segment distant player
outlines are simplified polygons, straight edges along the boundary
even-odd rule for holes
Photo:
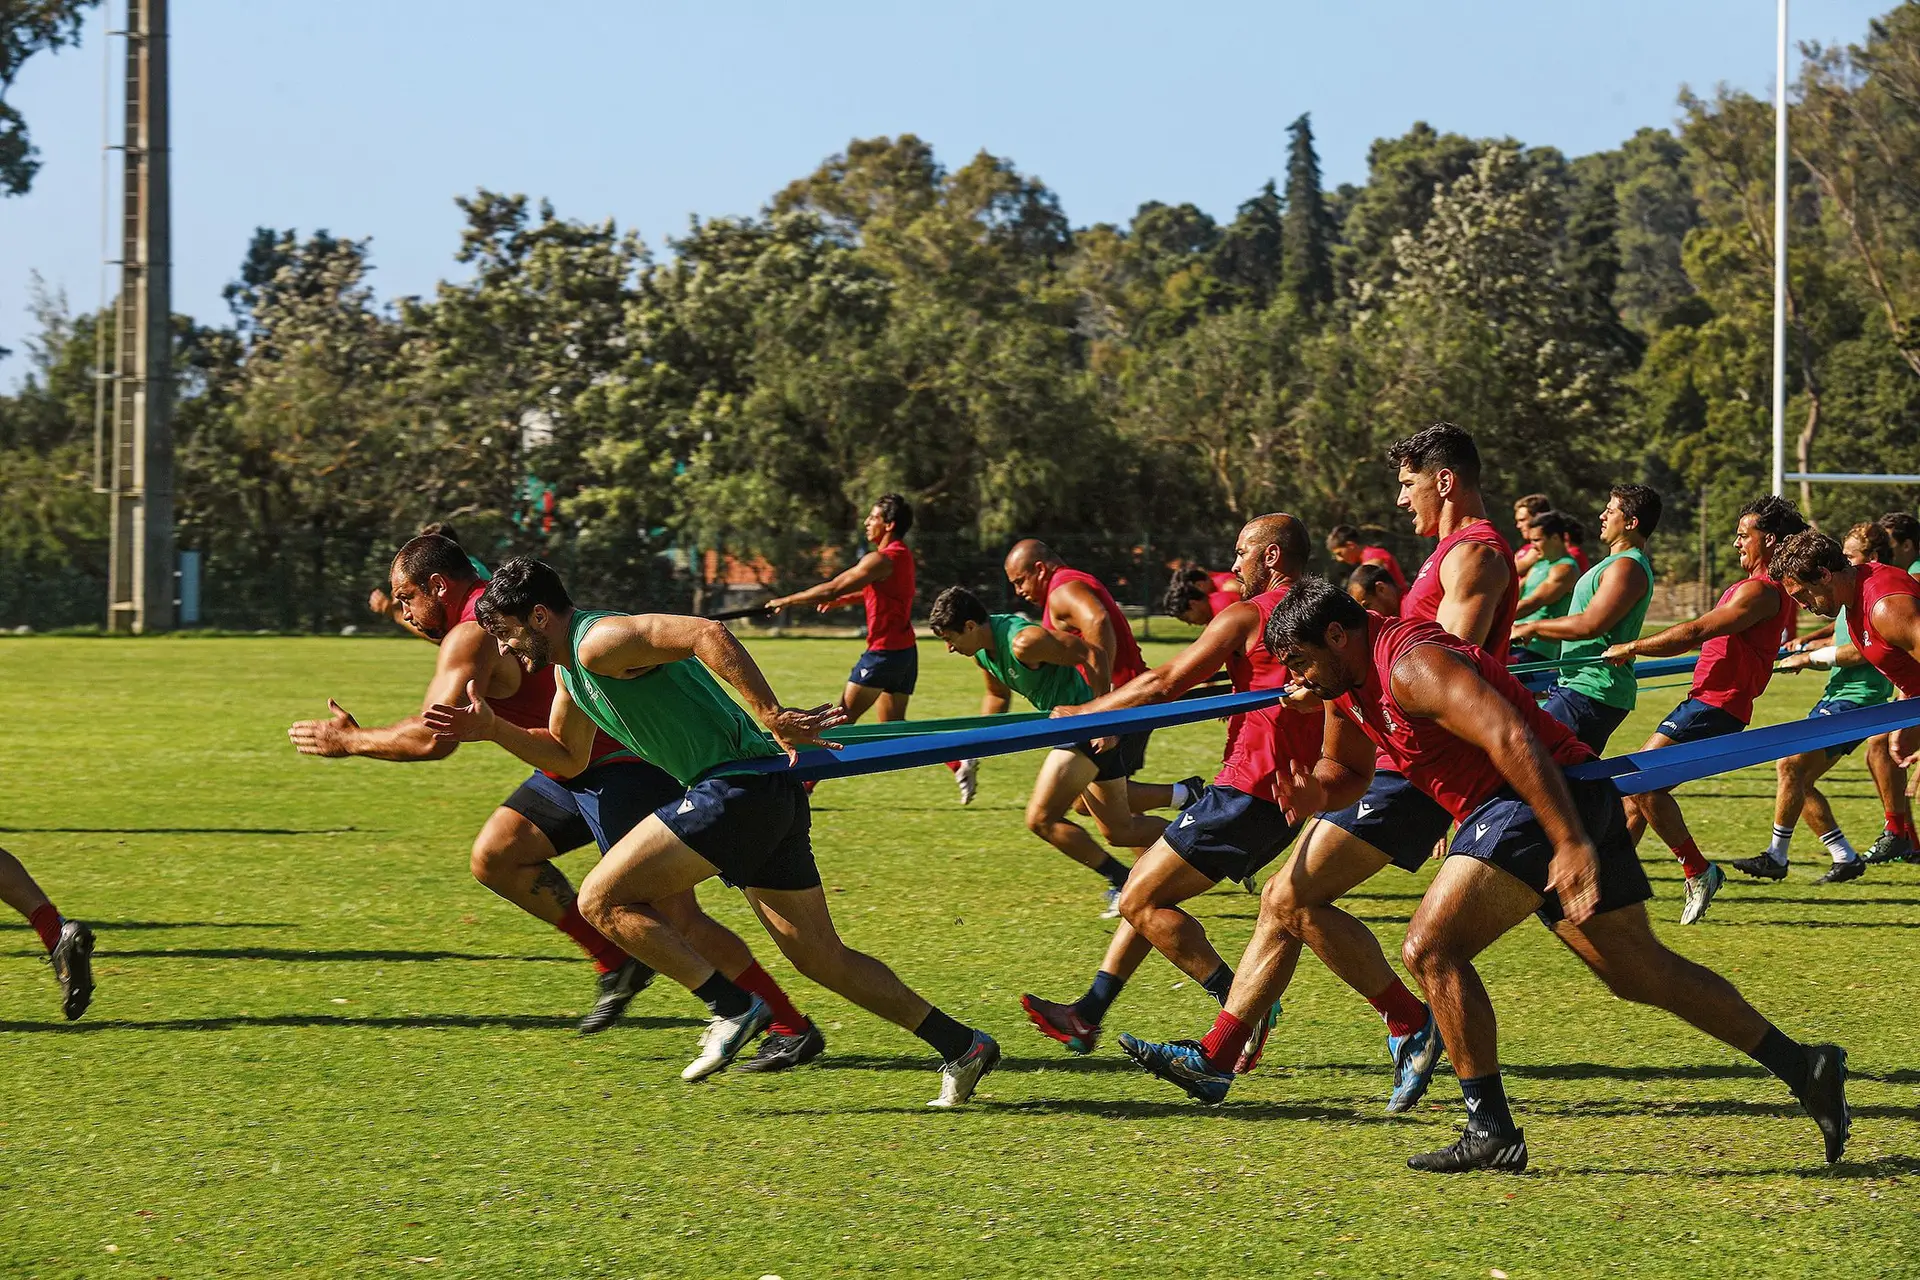
[[[1517,568],[1522,574],[1531,568],[1537,553],[1526,538],[1528,528],[1534,518],[1554,509],[1551,499],[1545,493],[1531,493],[1518,498],[1514,503],[1513,518],[1516,536],[1516,546],[1515,559]]]
[[[1176,573],[1171,579],[1162,600],[1162,612],[1168,616],[1198,627],[1206,627],[1212,619],[1244,597],[1237,583],[1232,586],[1224,585],[1221,580],[1232,576],[1213,573],[1195,567]]]
[[[1401,605],[1401,592],[1393,577],[1384,566],[1377,564],[1363,564],[1354,568],[1346,580],[1346,588],[1350,596],[1370,611],[1389,617],[1399,617]]]
[[[1276,778],[1294,765],[1307,769],[1320,749],[1320,715],[1302,714],[1283,705],[1230,718],[1222,767],[1217,776],[1136,862],[1119,898],[1123,918],[1085,995],[1069,1005],[1023,995],[1022,1006],[1039,1030],[1079,1055],[1093,1052],[1107,1011],[1151,948],[1155,949],[1224,1005],[1235,976],[1209,941],[1203,925],[1178,905],[1225,880],[1248,881],[1290,845],[1299,827],[1282,814],[1274,789]],[[1264,646],[1265,621],[1304,568],[1310,549],[1304,524],[1292,516],[1277,512],[1251,520],[1237,535],[1235,569],[1248,593],[1213,618],[1202,635],[1171,661],[1074,710],[1079,713],[1112,711],[1164,701],[1195,687],[1225,664],[1236,692],[1285,687],[1288,670]],[[1255,1066],[1273,1018],[1269,1012],[1235,1065],[1242,1072]]]
[[[68,1021],[79,1019],[90,1004],[95,987],[91,963],[95,935],[85,923],[63,918],[44,892],[14,855],[0,848],[0,900],[26,918],[47,951],[47,959],[63,994],[63,1014]]]
[[[1563,617],[1570,607],[1580,567],[1567,550],[1566,540],[1573,523],[1557,512],[1548,511],[1533,517],[1526,527],[1526,540],[1533,553],[1526,569],[1517,610],[1516,625]],[[1547,637],[1515,638],[1510,653],[1513,662],[1553,661],[1559,657],[1560,643]]]
[[[1396,591],[1404,594],[1408,585],[1404,574],[1390,550],[1382,546],[1363,543],[1359,528],[1343,524],[1334,526],[1328,534],[1325,545],[1330,556],[1336,563],[1350,567],[1374,563],[1386,570],[1391,577]]]
[[[1728,588],[1711,611],[1649,637],[1625,640],[1607,647],[1602,656],[1607,662],[1628,667],[1639,657],[1666,657],[1701,650],[1689,694],[1661,723],[1642,749],[1705,740],[1741,731],[1751,720],[1754,703],[1769,683],[1779,647],[1796,635],[1797,608],[1770,571],[1772,555],[1784,539],[1808,527],[1798,511],[1781,497],[1767,496],[1747,503],[1740,512],[1734,541],[1745,577]],[[1681,864],[1686,878],[1681,924],[1698,923],[1725,881],[1724,871],[1701,855],[1670,789],[1628,796],[1629,832],[1636,844],[1651,824]]]
[[[1890,564],[1897,567],[1904,564],[1909,574],[1920,574],[1920,519],[1910,512],[1898,511],[1884,514],[1877,521],[1890,537]]]
[[[1638,686],[1633,669],[1595,661],[1608,647],[1639,637],[1651,600],[1653,573],[1645,548],[1662,515],[1660,494],[1643,484],[1615,485],[1600,521],[1600,533],[1609,554],[1578,578],[1564,616],[1516,622],[1513,633],[1516,642],[1545,641],[1559,644],[1563,668],[1542,705],[1549,714],[1567,726],[1596,753],[1604,753],[1611,734],[1636,706]]]
[[[618,840],[581,884],[581,909],[602,933],[702,999],[713,1015],[698,1055],[681,1074],[693,1081],[723,1070],[774,1017],[762,997],[730,980],[700,953],[660,906],[718,875],[741,890],[770,935],[801,973],[924,1040],[944,1061],[938,1108],[963,1104],[1000,1057],[996,1042],[929,1005],[880,961],[846,946],[834,928],[812,852],[808,795],[788,773],[726,773],[735,762],[792,754],[846,720],[837,704],[802,710],[782,705],[756,664],[723,624],[707,619],[665,614],[632,615],[577,609],[556,572],[544,563],[521,557],[501,567],[480,600],[476,617],[529,671],[553,665],[560,676],[548,727],[528,730],[494,714],[474,688],[459,708],[445,701],[427,713],[436,731],[463,740],[492,739],[535,767],[572,776],[588,765],[599,732],[671,775],[683,789]],[[720,679],[745,701],[730,698]]]

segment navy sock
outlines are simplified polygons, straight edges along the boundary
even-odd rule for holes
[[[1201,985],[1224,1007],[1227,1001],[1234,979],[1234,974],[1230,967],[1223,962],[1209,977],[1202,981]]]
[[[929,1013],[913,1033],[940,1054],[944,1062],[951,1064],[966,1054],[972,1045],[974,1034],[972,1030],[944,1013],[936,1007],[930,1007]]]
[[[724,1018],[735,1018],[746,1012],[751,1006],[751,995],[716,971],[709,979],[693,990],[693,994],[705,1003],[714,1016]]]
[[[1111,855],[1107,855],[1103,863],[1094,869],[1096,873],[1106,878],[1115,889],[1124,888],[1129,874],[1129,868]]]
[[[1797,1096],[1803,1092],[1809,1080],[1810,1066],[1805,1047],[1769,1024],[1766,1032],[1759,1044],[1749,1053],[1753,1058],[1788,1085],[1791,1091]]]
[[[1468,1129],[1475,1133],[1503,1136],[1517,1132],[1510,1112],[1502,1078],[1497,1072],[1486,1076],[1460,1079],[1459,1083],[1467,1104],[1469,1115]]]
[[[1088,992],[1072,1006],[1080,1016],[1096,1026],[1102,1023],[1107,1012],[1124,987],[1125,980],[1103,970],[1096,973]]]

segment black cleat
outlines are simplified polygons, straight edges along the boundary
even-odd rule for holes
[[[62,922],[58,942],[47,958],[63,991],[63,1014],[68,1021],[77,1020],[89,1007],[95,987],[92,974],[91,959],[94,947],[94,935],[86,925],[78,921],[66,920]]]
[[[817,1025],[810,1022],[807,1029],[799,1034],[785,1034],[769,1033],[762,1040],[755,1056],[750,1059],[736,1062],[733,1069],[737,1071],[765,1073],[784,1071],[810,1062],[824,1052],[826,1042]]]
[[[1914,852],[1913,846],[1902,834],[1889,830],[1884,830],[1862,856],[1867,863],[1872,864],[1909,860]]]
[[[599,995],[593,1007],[578,1024],[578,1034],[591,1035],[607,1029],[622,1016],[632,1000],[651,983],[655,976],[655,971],[637,959],[629,957],[619,969],[599,975]]]
[[[1839,1161],[1850,1135],[1850,1112],[1845,1096],[1847,1054],[1844,1049],[1832,1044],[1808,1045],[1809,1075],[1805,1090],[1798,1100],[1820,1128],[1824,1141],[1826,1162],[1830,1164]]]
[[[1784,862],[1777,862],[1764,853],[1754,857],[1731,860],[1728,865],[1745,874],[1760,879],[1778,881],[1786,878],[1788,874],[1788,864]]]
[[[1483,1134],[1468,1129],[1453,1146],[1408,1158],[1407,1165],[1412,1170],[1447,1173],[1486,1170],[1516,1173],[1524,1171],[1529,1160],[1523,1130],[1517,1129],[1510,1135]]]
[[[1865,864],[1862,860],[1856,858],[1848,861],[1833,863],[1828,871],[1814,881],[1815,884],[1837,884],[1861,878],[1864,874]]]

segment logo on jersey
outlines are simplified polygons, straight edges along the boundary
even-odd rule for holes
[[[1400,727],[1395,721],[1387,704],[1383,701],[1380,707],[1381,720],[1386,731],[1391,734],[1400,732]]]

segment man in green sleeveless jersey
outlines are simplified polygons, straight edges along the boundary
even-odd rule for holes
[[[741,890],[776,943],[803,974],[928,1042],[944,1061],[938,1108],[962,1104],[1000,1057],[996,1042],[931,1006],[878,960],[845,946],[831,921],[811,847],[809,802],[801,785],[786,773],[725,773],[728,763],[795,753],[846,720],[837,703],[802,710],[782,705],[744,647],[719,622],[667,613],[635,615],[577,610],[557,572],[525,556],[500,568],[476,608],[480,624],[528,667],[552,662],[560,677],[547,730],[526,730],[493,715],[475,689],[463,707],[436,705],[426,718],[445,737],[466,741],[490,738],[535,767],[568,774],[582,767],[597,728],[686,787],[683,799],[663,805],[616,843],[580,885],[581,910],[604,934],[706,1002],[713,1014],[698,1056],[681,1074],[693,1081],[725,1068],[773,1019],[767,1002],[730,981],[699,955],[654,905],[717,875]],[[738,691],[752,713],[727,696],[714,674]]]
[[[1604,753],[1609,736],[1636,706],[1637,684],[1632,669],[1597,661],[1606,648],[1639,637],[1651,600],[1652,571],[1645,547],[1660,518],[1663,502],[1656,491],[1642,484],[1615,485],[1600,520],[1600,533],[1609,554],[1576,581],[1564,616],[1515,623],[1514,640],[1558,643],[1560,660],[1576,664],[1565,667],[1545,700],[1543,707],[1597,753]]]
[[[1577,561],[1566,551],[1566,539],[1572,522],[1558,512],[1548,511],[1531,518],[1524,530],[1528,545],[1535,553],[1526,571],[1516,612],[1516,632],[1519,624],[1563,617],[1569,610],[1579,571]],[[1511,653],[1512,662],[1551,661],[1559,657],[1560,643],[1556,640],[1536,636],[1523,640],[1516,633]]]
[[[1094,696],[1077,667],[1093,657],[1093,646],[1073,632],[1049,629],[1020,614],[993,614],[965,588],[951,587],[941,593],[929,614],[929,625],[950,651],[974,659],[987,681],[981,714],[1002,714],[1016,693],[1041,711],[1088,703]],[[1083,796],[1088,810],[1110,845],[1141,851],[1152,845],[1166,826],[1164,820],[1132,812],[1129,783],[1117,740],[1104,739],[1051,750],[1042,765],[1026,808],[1026,828],[1060,851],[1108,880],[1108,918],[1118,917],[1118,897],[1130,870],[1066,815]]]

